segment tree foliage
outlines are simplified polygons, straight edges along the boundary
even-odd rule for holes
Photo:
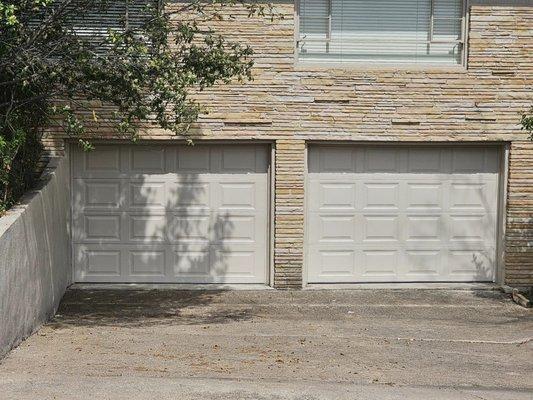
[[[240,2],[236,0],[192,0],[185,2],[175,0],[0,0],[0,211],[10,206],[32,182],[32,174],[40,150],[39,145],[44,126],[53,122],[61,125],[67,134],[76,137],[85,148],[91,148],[90,139],[91,130],[104,124],[135,140],[140,122],[146,121],[177,134],[185,134],[198,115],[200,107],[190,96],[190,92],[235,79],[251,79],[252,51],[248,46],[229,41],[209,28],[209,20],[221,18],[221,8]],[[242,1],[249,15],[273,15],[271,5]],[[119,22],[112,20],[110,27],[106,29],[105,17],[121,6],[126,11]],[[95,104],[110,104],[112,112],[103,113]],[[139,14],[139,2],[144,3],[141,16],[130,16],[131,9]]]
[[[523,114],[521,118],[521,121],[522,129],[526,131],[529,135],[529,139],[533,141],[533,106],[529,111],[529,112]]]

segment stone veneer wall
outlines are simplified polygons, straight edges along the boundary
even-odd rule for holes
[[[505,260],[505,282],[512,286],[533,286],[533,142],[515,142],[511,144],[510,157],[510,167],[508,181],[507,218]]]
[[[275,199],[275,216],[274,267],[275,271],[274,278],[274,286],[280,288],[302,287],[302,277],[304,250],[304,185],[305,163],[305,140],[277,140],[276,147],[275,189],[274,193]]]
[[[284,19],[247,18],[246,11],[239,7],[226,10],[228,18],[215,22],[211,26],[231,39],[250,44],[255,52],[254,81],[247,83],[216,87],[196,95],[209,112],[202,116],[191,132],[195,139],[268,139],[276,143],[275,244],[275,286],[280,287],[299,287],[302,281],[303,249],[305,140],[436,142],[513,142],[509,168],[506,283],[520,285],[533,285],[532,190],[531,164],[533,148],[525,141],[525,134],[518,128],[519,115],[533,104],[533,6],[524,1],[478,0],[470,7],[468,54],[468,67],[385,67],[315,66],[297,63],[294,54],[294,1],[277,0],[274,4]],[[153,140],[179,140],[161,129],[143,127],[143,138]],[[51,132],[46,142],[51,149],[60,149],[63,143],[60,132]],[[97,136],[103,139],[116,137],[111,132],[102,128]]]

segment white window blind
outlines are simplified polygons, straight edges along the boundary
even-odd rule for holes
[[[346,62],[353,61],[387,63],[434,63],[457,64],[461,63],[463,46],[463,0],[299,0],[299,30],[298,51],[300,60]]]

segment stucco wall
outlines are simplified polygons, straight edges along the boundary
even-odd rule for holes
[[[0,218],[0,358],[34,332],[37,328],[54,314],[61,298],[71,279],[69,225],[69,165],[67,157],[59,159],[52,159],[41,178],[40,189],[27,194],[19,205]]]

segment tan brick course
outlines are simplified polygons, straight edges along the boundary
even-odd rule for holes
[[[505,274],[505,280],[507,284],[515,286],[533,286],[533,142],[515,142],[511,144],[510,159],[510,166],[508,182],[507,219],[506,233]]]

